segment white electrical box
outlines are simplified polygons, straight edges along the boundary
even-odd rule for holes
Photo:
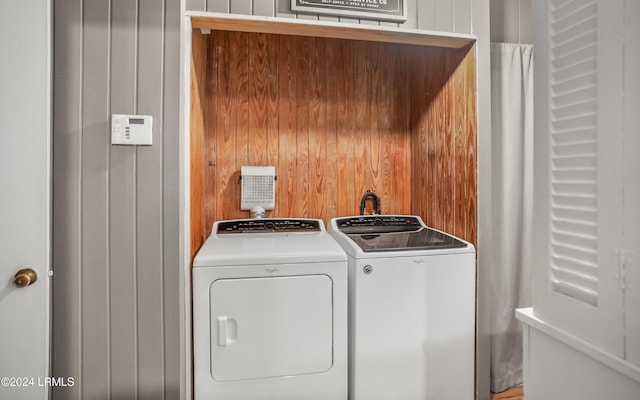
[[[111,123],[111,143],[114,145],[152,145],[152,116],[146,115],[132,115],[112,114]]]

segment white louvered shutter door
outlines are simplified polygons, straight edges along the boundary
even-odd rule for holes
[[[618,251],[622,244],[622,209],[623,181],[621,172],[623,148],[622,101],[622,9],[623,1],[569,0],[549,0],[546,11],[542,6],[535,14],[535,155],[535,230],[534,234],[535,264],[533,298],[535,314],[556,326],[620,356],[623,352],[623,318],[622,295],[618,273]]]

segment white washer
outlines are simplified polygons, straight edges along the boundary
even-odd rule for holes
[[[212,233],[193,260],[193,276],[194,399],[248,400],[291,399],[343,400],[347,398],[347,270],[345,253],[327,233],[321,220],[307,219],[257,219],[214,222]]]
[[[475,250],[472,245],[450,235],[428,228],[418,216],[386,215],[382,216],[360,216],[331,219],[328,230],[347,252],[349,272],[349,400],[466,400],[474,398],[475,264]]]

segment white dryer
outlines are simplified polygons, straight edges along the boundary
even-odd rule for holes
[[[346,400],[347,396],[347,270],[345,253],[327,233],[321,220],[309,219],[268,219],[218,221],[214,223],[212,233],[194,258],[192,280],[193,312],[194,400],[245,400],[288,399]]]
[[[328,229],[348,254],[349,282],[349,400],[466,400],[474,398],[475,279],[475,249],[471,244],[447,234],[427,227],[418,216],[381,215],[338,218],[331,220]]]

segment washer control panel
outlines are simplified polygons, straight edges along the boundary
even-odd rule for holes
[[[378,215],[374,216],[351,217],[339,219],[336,221],[339,230],[346,233],[357,233],[376,232],[380,233],[389,232],[395,232],[414,231],[423,227],[418,218],[410,216],[387,216]]]
[[[237,220],[225,221],[218,224],[216,232],[218,234],[256,233],[266,233],[297,232],[322,231],[319,220],[310,219],[253,219],[249,220]]]

